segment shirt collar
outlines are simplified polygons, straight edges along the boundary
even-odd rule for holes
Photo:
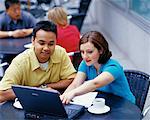
[[[31,48],[30,59],[31,57],[30,61],[31,59],[31,63],[32,71],[33,71],[39,68],[40,66],[40,65],[34,51],[34,48]]]
[[[57,63],[62,62],[60,61],[62,60],[57,57],[61,56],[61,51],[59,50],[59,46],[56,45],[55,48],[55,50],[53,54],[52,54],[50,58],[52,63]]]
[[[10,25],[11,21],[13,21],[9,15],[7,13],[6,11],[6,19]],[[22,16],[21,14],[21,18],[17,20],[17,22],[20,21],[22,21]]]
[[[36,56],[34,51],[34,47],[31,48],[30,58],[33,58],[31,59],[31,63],[32,71],[33,71],[39,68],[40,68],[40,64]],[[54,53],[51,55],[49,60],[49,64],[52,64],[48,66],[50,66],[55,63],[60,63],[61,61],[61,59],[57,58],[61,55],[59,49],[58,51],[58,46],[56,45]]]

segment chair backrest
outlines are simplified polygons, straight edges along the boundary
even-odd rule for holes
[[[85,18],[90,4],[92,0],[80,0],[80,3],[79,8],[70,8],[73,9],[78,9],[78,12],[76,13],[70,14],[68,14],[72,16],[72,18],[70,20],[70,24],[75,25],[78,27],[79,31],[81,31],[81,28],[83,24]]]
[[[141,110],[141,111],[143,110],[147,95],[149,89],[150,81],[150,75],[147,74],[143,72],[136,70],[124,70],[124,72],[128,81],[130,88],[131,92],[132,92],[136,99],[136,104]]]
[[[84,19],[86,15],[81,13],[77,14],[73,14],[70,20],[70,24],[72,25],[76,25],[79,31],[81,31],[82,26],[84,21]]]
[[[67,54],[71,57],[72,57],[72,63],[75,69],[78,70],[79,65],[82,60],[81,53],[78,51],[74,52],[71,52]]]
[[[6,66],[8,67],[10,65],[6,62],[2,63],[0,63],[0,82],[2,78],[4,74],[4,72],[3,67]]]
[[[79,11],[79,13],[83,13],[86,14],[88,10],[90,4],[92,0],[80,0]]]
[[[43,4],[41,3],[48,4],[49,4],[53,1],[51,0],[37,0],[38,4]]]

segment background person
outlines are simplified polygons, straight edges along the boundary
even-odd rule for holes
[[[31,35],[31,34],[36,23],[36,19],[29,13],[21,10],[21,5],[19,0],[5,0],[5,5],[6,11],[5,11],[1,14],[0,15],[0,38],[6,38],[10,37],[17,38],[25,37]],[[12,60],[16,55],[8,54],[4,54],[2,59],[2,63],[7,62],[10,64]],[[4,72],[6,70],[7,66],[5,66],[4,68]]]
[[[57,25],[57,44],[61,46],[66,49],[67,52],[73,52],[78,51],[79,41],[80,37],[80,33],[78,29],[75,25],[71,25],[68,23],[67,14],[67,13],[63,7],[54,7],[54,8],[49,10],[48,13],[48,19],[53,22]]]
[[[20,1],[18,0],[5,0],[5,5],[6,11],[1,14],[0,15],[0,38],[11,37],[17,38],[21,37],[25,37],[31,35],[33,28],[34,27],[36,23],[36,19],[29,13],[21,10],[21,8]]]
[[[68,104],[72,98],[73,99],[76,96],[84,94],[88,92],[97,90],[99,91],[111,93],[122,97],[134,103],[135,103],[135,98],[130,90],[127,79],[126,78],[123,69],[117,61],[109,58],[112,56],[112,55],[109,49],[108,43],[105,39],[102,34],[96,31],[90,31],[92,32],[88,32],[82,36],[79,43],[81,55],[83,59],[83,60],[80,64],[76,77],[63,94],[63,95],[60,96],[62,100],[62,102]],[[83,82],[87,80],[87,82]]]
[[[4,76],[0,82],[0,103],[5,101],[7,100],[11,100],[15,98],[15,95],[11,88],[12,85],[14,84],[37,87],[43,86],[50,89],[63,90],[67,88],[74,78],[76,74],[76,71],[73,66],[69,57],[66,52],[64,48],[61,47],[56,45],[57,28],[56,25],[51,22],[47,21],[40,21],[42,22],[38,22],[33,30],[33,34],[32,41],[33,47],[24,51],[14,58],[12,62],[6,71]]]

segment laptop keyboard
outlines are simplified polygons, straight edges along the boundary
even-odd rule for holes
[[[66,109],[66,114],[67,112],[68,116],[73,114],[79,111],[75,110],[76,109]]]

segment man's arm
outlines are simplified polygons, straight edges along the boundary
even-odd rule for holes
[[[12,89],[10,89],[3,91],[1,89],[0,94],[0,103],[4,102],[8,100],[12,100],[15,99],[16,96],[15,95]]]
[[[0,38],[12,37],[17,38],[29,36],[32,32],[33,30],[33,28],[28,28],[30,29],[20,29],[12,31],[0,31]]]
[[[12,31],[0,31],[0,38],[4,38],[12,36]]]
[[[65,90],[72,82],[74,78],[69,78],[71,79],[66,79],[58,81],[59,82],[51,83],[47,84],[47,87],[49,87],[53,89],[60,90]]]

